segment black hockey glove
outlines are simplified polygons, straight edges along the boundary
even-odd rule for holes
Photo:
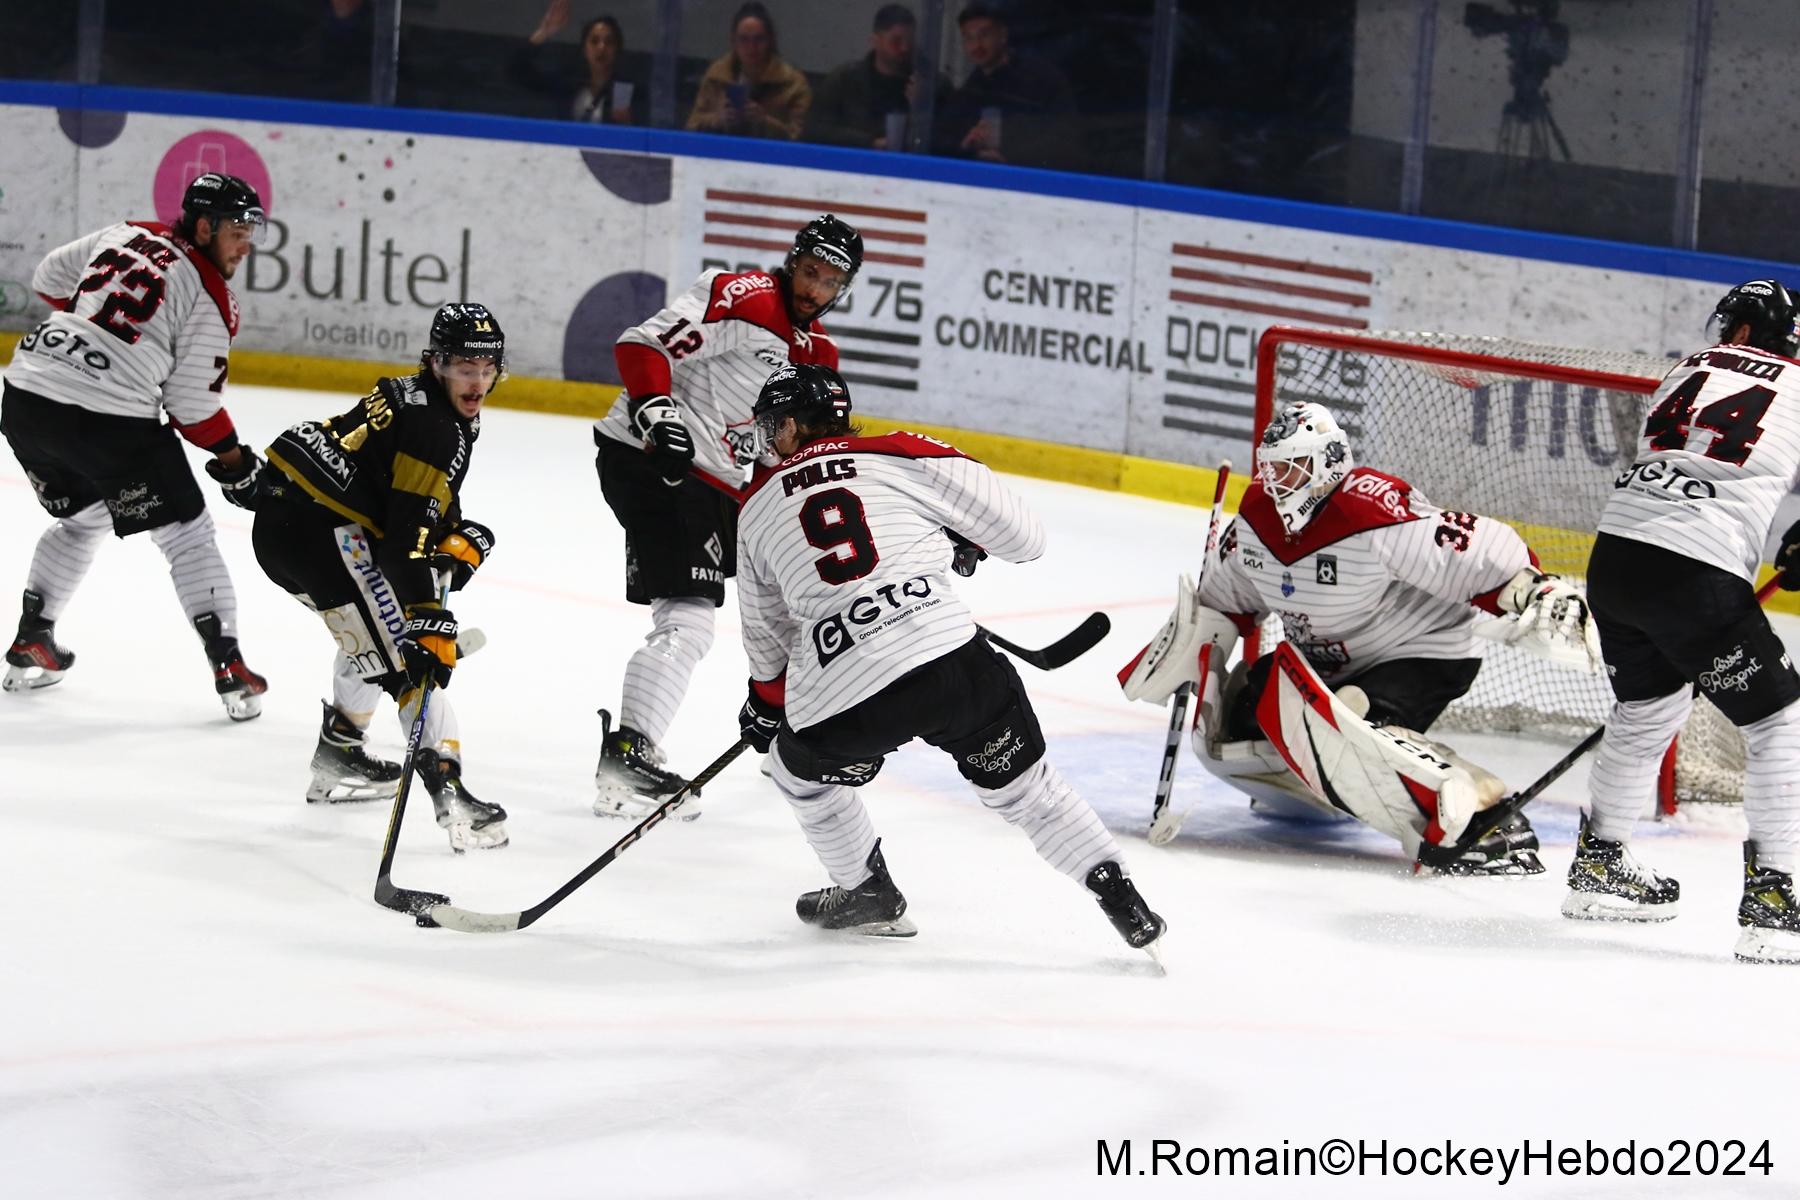
[[[944,530],[955,546],[952,562],[952,570],[960,576],[969,577],[973,575],[979,562],[987,557],[987,551],[945,526]]]
[[[739,714],[740,733],[751,747],[759,753],[768,753],[770,746],[784,719],[784,704],[766,698],[769,693],[784,694],[784,678],[765,683],[750,679],[747,699]]]
[[[659,473],[670,487],[679,484],[685,477],[695,458],[695,443],[678,406],[666,394],[631,399],[632,425],[641,438]]]
[[[465,520],[440,540],[431,561],[433,572],[451,577],[450,591],[462,590],[491,552],[495,540],[491,529],[479,523]]]
[[[263,470],[262,462],[248,446],[240,445],[238,449],[241,456],[240,466],[235,470],[226,466],[222,459],[215,457],[206,462],[205,470],[220,486],[226,500],[233,505],[249,511],[255,511],[268,499],[280,495],[282,491],[277,472]]]
[[[1780,589],[1790,591],[1800,591],[1800,522],[1796,522],[1782,537],[1781,544],[1774,561],[1778,572]]]
[[[429,680],[438,688],[448,688],[457,659],[456,643],[458,628],[454,615],[447,609],[420,605],[408,609],[404,632],[395,640],[404,660],[404,672],[410,687],[422,687]]]

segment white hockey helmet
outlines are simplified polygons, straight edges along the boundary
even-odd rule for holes
[[[1273,502],[1290,537],[1300,532],[1335,488],[1355,466],[1347,436],[1324,405],[1310,402],[1287,405],[1270,420],[1257,451],[1257,478]]]

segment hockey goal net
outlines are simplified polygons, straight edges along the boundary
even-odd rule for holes
[[[1348,333],[1274,326],[1260,340],[1255,394],[1257,438],[1278,404],[1313,400],[1330,408],[1351,437],[1357,463],[1402,477],[1436,506],[1504,519],[1520,532],[1546,569],[1581,581],[1613,478],[1633,460],[1651,396],[1672,363],[1650,355],[1555,347],[1505,338],[1413,332]],[[1563,669],[1507,645],[1477,640],[1485,661],[1473,688],[1446,713],[1436,728],[1530,733],[1576,741],[1605,721],[1612,698],[1604,678]],[[1741,799],[1742,738],[1716,708],[1699,699],[1664,778],[1663,799],[1728,801]]]

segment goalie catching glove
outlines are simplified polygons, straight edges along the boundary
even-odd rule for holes
[[[491,552],[494,542],[494,535],[488,527],[477,522],[465,520],[440,540],[433,555],[431,563],[433,571],[450,578],[450,590],[459,591],[466,585]]]
[[[1599,635],[1583,591],[1564,578],[1524,567],[1500,590],[1497,600],[1502,613],[1516,614],[1516,620],[1502,620],[1477,626],[1477,632],[1565,666],[1595,674],[1603,670]]]

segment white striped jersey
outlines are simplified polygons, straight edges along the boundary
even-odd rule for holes
[[[5,376],[13,385],[63,403],[102,413],[155,420],[165,408],[177,427],[201,427],[220,413],[231,341],[238,327],[238,305],[223,275],[203,253],[159,223],[123,221],[59,247],[46,255],[33,276],[33,288],[58,309],[20,342]]]
[[[989,468],[936,439],[899,431],[882,437],[840,437],[815,441],[773,468],[758,468],[740,513],[737,579],[745,645],[754,679],[771,682],[786,673],[786,717],[792,728],[804,728],[852,707],[908,673],[962,646],[976,635],[974,619],[950,586],[951,545],[946,526],[1005,562],[1025,562],[1042,555],[1046,539],[1040,522]]]
[[[1766,539],[1780,503],[1800,476],[1800,362],[1748,346],[1720,345],[1680,360],[1655,392],[1634,463],[1619,475],[1598,527],[1605,533],[1656,545],[1754,581]]]
[[[838,366],[836,346],[816,320],[800,330],[791,322],[779,280],[763,271],[739,274],[713,269],[702,274],[695,284],[646,321],[623,332],[618,345],[643,347],[661,357],[645,375],[634,378],[629,354],[619,355],[626,392],[635,397],[666,392],[678,404],[696,445],[695,466],[721,480],[736,483],[750,459],[751,408],[771,373],[790,362]],[[603,435],[639,447],[643,442],[632,427],[624,392],[596,426]]]
[[[1439,509],[1401,480],[1367,468],[1353,469],[1296,537],[1287,537],[1277,511],[1260,484],[1253,483],[1199,580],[1202,604],[1253,622],[1272,612],[1280,618],[1286,636],[1328,683],[1345,684],[1370,667],[1399,658],[1461,659],[1473,655],[1476,608],[1498,614],[1497,593],[1520,569],[1533,565],[1531,553],[1515,530],[1495,518]]]

